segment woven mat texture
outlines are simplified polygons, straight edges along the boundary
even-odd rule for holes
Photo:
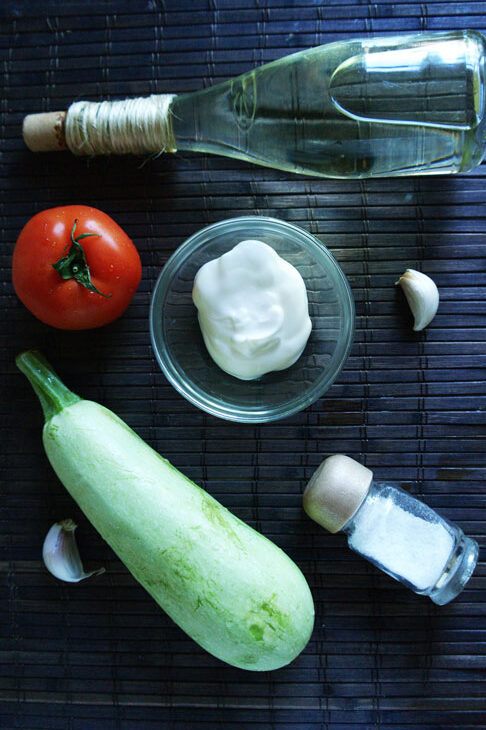
[[[0,8],[0,95],[1,359],[0,640],[0,728],[38,730],[204,730],[239,728],[297,730],[402,730],[448,728],[467,730],[486,728],[486,570],[485,566],[486,400],[486,166],[459,177],[345,181],[300,177],[228,159],[185,153],[148,160],[133,157],[86,161],[67,154],[33,155],[23,145],[20,126],[25,113],[66,108],[71,101],[197,90],[294,51],[356,35],[389,34],[393,32],[473,28],[486,31],[486,2],[370,2],[363,0],[99,0],[91,3],[78,0],[4,0]],[[41,411],[27,381],[14,369],[14,354],[31,346],[40,347],[74,390],[113,409],[156,449],[238,515],[284,548],[308,577],[316,603],[316,628],[307,649],[291,666],[272,673],[253,674],[228,667],[199,648],[157,607],[81,514],[52,471],[41,447]],[[349,280],[357,306],[357,336],[344,370],[326,395],[301,414],[270,425],[232,425],[204,414],[178,395],[161,374],[151,350],[148,326],[149,295],[167,258],[190,234],[215,221],[254,213],[294,222],[316,235],[336,256]],[[442,609],[406,590],[347,549],[343,536],[326,534],[303,514],[300,495],[324,455],[347,452],[373,469],[377,479],[395,481],[461,526],[481,544],[480,563],[464,594]],[[114,217],[135,241],[143,262],[143,282],[123,318],[100,330],[77,333],[56,331],[35,320],[14,296],[10,272],[11,253],[20,228],[38,210],[70,202],[95,205]],[[41,543],[50,524],[69,515],[77,521],[81,554],[89,565],[105,565],[107,573],[79,585],[60,584],[47,573],[41,562]],[[439,313],[425,333],[412,333],[410,313],[394,282],[407,266],[431,273],[442,293]]]

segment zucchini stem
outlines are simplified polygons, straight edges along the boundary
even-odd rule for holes
[[[68,389],[54,371],[40,351],[30,350],[17,355],[15,362],[17,366],[28,379],[40,401],[46,421],[50,420],[54,415],[60,412],[66,407],[81,400],[81,398]]]

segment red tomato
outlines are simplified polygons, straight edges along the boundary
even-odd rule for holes
[[[141,279],[141,261],[133,242],[108,215],[92,207],[72,205],[42,211],[29,220],[20,233],[13,252],[12,269],[13,284],[18,297],[37,318],[54,327],[73,330],[93,328],[107,324],[121,315],[129,305]]]

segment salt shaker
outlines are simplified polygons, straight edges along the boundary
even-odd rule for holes
[[[393,484],[374,482],[372,471],[345,455],[333,455],[323,461],[310,480],[304,494],[304,509],[311,518],[331,532],[344,531],[347,535],[349,546],[379,568],[417,593],[428,597],[438,605],[445,605],[460,593],[471,576],[476,565],[479,549],[476,541],[464,535],[462,529],[441,516],[425,504]]]

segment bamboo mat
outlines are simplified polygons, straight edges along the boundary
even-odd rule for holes
[[[82,160],[66,155],[32,155],[23,146],[20,130],[25,113],[66,108],[69,101],[195,90],[305,47],[364,34],[468,28],[486,31],[486,2],[371,2],[356,0],[153,0],[146,1],[6,0],[0,8],[1,99],[0,203],[2,288],[1,359],[2,364],[1,431],[2,473],[0,549],[0,727],[34,730],[203,730],[239,728],[297,730],[405,730],[452,727],[459,730],[486,729],[486,571],[484,561],[486,522],[486,382],[486,166],[464,176],[349,182],[299,177],[221,158],[184,154],[143,161],[137,158]],[[136,583],[75,506],[49,467],[40,443],[41,413],[32,391],[12,363],[18,350],[39,346],[74,390],[113,409],[153,446],[242,518],[279,544],[300,565],[311,585],[317,608],[316,628],[307,649],[291,666],[272,673],[252,674],[223,665],[188,639]],[[352,352],[340,376],[325,397],[300,414],[272,425],[246,426],[219,421],[192,407],[170,387],[156,365],[149,342],[148,307],[153,283],[169,255],[188,236],[211,222],[245,214],[262,214],[292,221],[315,234],[332,251],[349,279],[357,305],[357,332]],[[300,494],[324,455],[345,451],[374,469],[376,479],[395,481],[462,526],[481,546],[480,563],[464,594],[442,609],[406,590],[349,551],[342,536],[326,534],[303,515]],[[143,281],[131,307],[119,321],[101,330],[77,333],[55,331],[34,320],[14,296],[10,279],[10,256],[22,224],[41,209],[71,202],[95,205],[114,217],[134,240],[143,259]],[[59,584],[45,572],[40,559],[43,536],[54,521],[69,516],[77,520],[80,550],[88,565],[104,565],[107,573],[79,585]],[[410,314],[394,282],[407,266],[432,274],[441,292],[440,312],[425,333],[412,333]]]

